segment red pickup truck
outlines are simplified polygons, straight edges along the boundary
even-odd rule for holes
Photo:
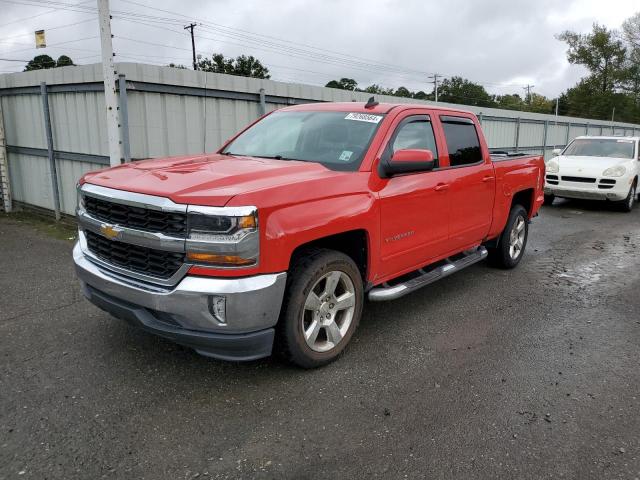
[[[529,221],[542,205],[545,169],[542,157],[504,154],[491,156],[476,117],[470,112],[430,106],[379,104],[372,99],[367,103],[328,103],[293,106],[270,113],[240,132],[215,153],[141,161],[86,174],[78,184],[79,240],[73,251],[76,268],[85,296],[97,306],[148,331],[190,347],[203,355],[230,360],[250,360],[270,355],[274,347],[301,367],[316,367],[334,360],[349,342],[361,318],[365,297],[372,301],[393,300],[489,256],[499,267],[512,268],[521,260],[526,245]]]

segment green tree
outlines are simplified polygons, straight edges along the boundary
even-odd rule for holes
[[[526,110],[532,112],[548,114],[554,113],[555,109],[555,102],[542,95],[535,93],[531,93],[529,100]]]
[[[590,76],[597,86],[600,93],[612,92],[621,78],[621,73],[625,60],[626,50],[616,31],[610,30],[595,23],[592,32],[587,34],[582,34],[566,31],[556,37],[568,44],[567,58],[570,63],[585,66],[590,72]]]
[[[425,92],[421,90],[419,91],[418,91],[413,94],[413,98],[421,100],[432,100],[431,96]]]
[[[56,67],[71,66],[75,65],[72,59],[69,57],[65,55],[60,55],[62,56],[59,56],[56,62]]]
[[[503,95],[499,95],[495,97],[496,106],[500,108],[506,109],[517,110],[525,110],[526,105],[524,101],[520,95],[516,94],[507,94]]]
[[[394,94],[395,96],[402,97],[411,98],[413,97],[413,93],[403,86],[400,87],[395,90]]]
[[[332,80],[325,85],[325,87],[347,90],[356,91],[358,83],[353,79],[344,77],[337,81]],[[370,92],[373,93],[378,93],[376,92]]]
[[[28,62],[25,67],[24,71],[28,71],[53,68],[67,66],[71,66],[75,65],[72,59],[64,54],[60,56],[57,61],[48,55],[38,55]]]
[[[269,70],[256,58],[252,56],[241,55],[235,58],[227,58],[222,54],[214,53],[210,59],[205,57],[198,57],[197,64],[199,70],[207,72],[221,73],[235,75],[257,78],[266,79],[270,78]]]
[[[56,68],[56,62],[53,58],[48,55],[38,55],[28,62],[24,70],[25,71],[29,71],[43,69]]]
[[[640,49],[640,12],[639,12],[623,22],[623,28],[624,36],[627,42],[634,48]]]
[[[451,103],[471,105],[478,106],[489,107],[496,106],[492,96],[487,92],[483,86],[472,82],[459,76],[455,76],[449,79],[444,79],[439,88],[439,101]]]

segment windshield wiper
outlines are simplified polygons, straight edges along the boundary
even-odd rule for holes
[[[221,154],[223,155],[232,156],[239,156],[255,158],[273,159],[280,160],[296,160],[296,159],[285,157],[281,155],[268,156],[262,155],[254,155],[240,154],[229,152],[225,152]]]

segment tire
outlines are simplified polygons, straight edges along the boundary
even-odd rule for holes
[[[544,205],[552,205],[555,198],[555,195],[551,194],[545,194],[544,197]]]
[[[636,188],[636,183],[634,182],[631,187],[627,196],[624,200],[615,203],[618,209],[624,212],[631,212],[635,204],[636,199],[637,195]]]
[[[277,328],[276,349],[285,359],[303,368],[316,368],[334,361],[344,350],[354,333],[361,317],[364,297],[362,276],[355,262],[345,254],[327,249],[313,249],[305,252],[295,260],[290,271],[283,306]],[[344,303],[345,309],[338,308],[339,303]]]
[[[495,266],[505,269],[510,269],[516,267],[522,258],[525,250],[528,238],[528,214],[525,208],[520,205],[514,205],[511,210],[505,227],[498,240],[497,246],[489,249],[489,260]],[[517,224],[519,231],[514,233]]]

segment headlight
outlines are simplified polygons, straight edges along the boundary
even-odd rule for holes
[[[550,160],[547,164],[546,168],[546,172],[549,173],[558,173],[559,171],[559,163],[555,160]]]
[[[257,265],[259,256],[259,236],[257,211],[255,207],[210,207],[188,206],[188,232],[186,244],[187,260],[196,263],[213,266],[224,267],[245,267]]]
[[[626,168],[621,165],[620,165],[608,168],[604,171],[602,175],[608,177],[619,177],[623,176],[626,172]]]

